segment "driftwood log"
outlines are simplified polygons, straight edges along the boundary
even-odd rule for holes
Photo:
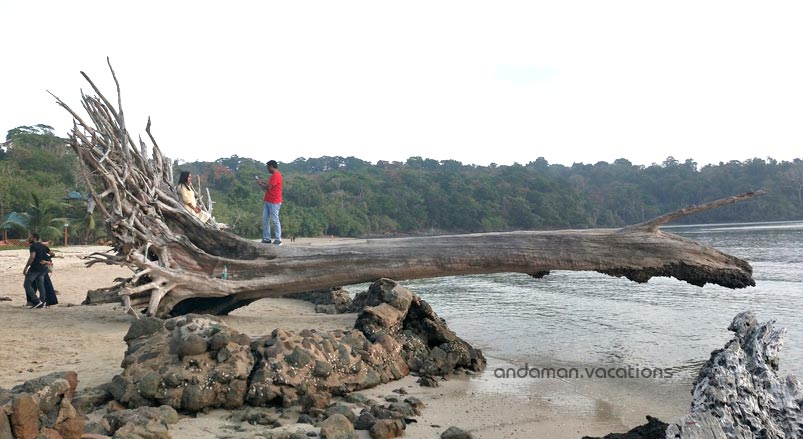
[[[135,143],[126,126],[117,77],[109,64],[117,89],[117,105],[110,103],[85,73],[81,72],[97,96],[82,95],[83,117],[58,98],[56,102],[71,114],[75,123],[68,140],[80,159],[82,175],[112,237],[112,251],[90,255],[87,264],[116,264],[132,268],[133,276],[106,290],[89,293],[87,302],[121,301],[132,314],[144,306],[147,314],[162,317],[192,312],[224,314],[259,299],[371,281],[384,277],[398,280],[483,273],[518,272],[540,277],[552,270],[591,270],[644,283],[653,276],[670,276],[700,286],[710,282],[734,289],[755,285],[749,263],[700,243],[658,230],[661,225],[681,217],[753,197],[762,191],[734,196],[698,206],[692,206],[624,229],[604,229],[518,232],[363,240],[336,246],[302,247],[268,245],[251,241],[219,229],[214,221],[204,224],[182,207],[172,182],[172,166],[153,138],[149,119],[145,130],[151,142],[150,148],[141,138]],[[224,266],[228,268],[228,279],[220,279]]]

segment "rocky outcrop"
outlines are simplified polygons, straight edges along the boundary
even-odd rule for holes
[[[769,439],[803,438],[803,388],[797,378],[791,375],[783,377],[778,374],[779,355],[786,329],[774,329],[774,321],[759,324],[754,314],[748,311],[737,315],[728,329],[736,334],[722,349],[712,352],[710,359],[701,369],[694,383],[690,413],[669,426],[648,415],[648,424],[636,428],[627,433],[607,435],[606,439],[750,439],[754,438]]]
[[[287,405],[303,405],[308,409],[317,404],[308,401],[323,397],[325,406],[329,395],[344,395],[350,392],[371,387],[404,377],[409,374],[409,369],[401,354],[401,346],[393,337],[385,336],[371,342],[358,330],[319,333],[305,330],[297,334],[277,329],[270,336],[257,340],[254,344],[257,359],[257,364],[248,392],[247,400],[249,404],[258,406],[276,404]]]
[[[32,439],[41,435],[45,437],[58,437],[64,439],[79,439],[84,432],[84,419],[70,403],[78,383],[77,373],[73,372],[57,372],[25,382],[9,390],[0,389],[0,438]]]
[[[354,327],[362,332],[372,341],[379,337],[390,336],[402,343],[402,354],[410,370],[425,376],[445,375],[458,368],[479,371],[485,369],[486,361],[480,350],[475,349],[449,329],[443,319],[437,316],[428,303],[391,279],[380,279],[372,284],[368,291],[355,297],[354,303],[364,307]]]
[[[759,324],[754,314],[748,310],[736,316],[728,329],[736,334],[734,338],[725,345],[724,349],[714,351],[694,382],[690,414],[682,418],[667,429],[667,436],[673,438],[691,439],[714,438],[746,438],[759,437],[767,439],[803,438],[803,387],[793,375],[783,377],[778,374],[779,355],[786,329],[774,329],[774,320]]]
[[[181,411],[194,413],[207,408],[237,408],[244,404],[248,383],[248,378],[254,366],[254,357],[250,349],[251,339],[213,318],[189,314],[164,321],[154,318],[144,318],[133,322],[125,338],[129,348],[121,365],[124,369],[122,374],[115,376],[108,388],[116,400],[131,408],[150,406],[167,405]]]
[[[412,371],[426,376],[447,375],[459,367],[479,371],[486,365],[481,353],[455,335],[424,301],[392,280],[383,279],[376,282],[360,298],[362,309],[353,329],[324,332],[305,330],[297,332],[275,329],[270,335],[253,341],[211,316],[188,315],[163,321],[155,318],[144,318],[133,323],[125,337],[128,347],[122,366],[125,370],[106,387],[118,401],[130,408],[164,404],[184,412],[194,413],[207,408],[237,408],[247,404],[253,406],[301,406],[306,414],[320,415],[329,407],[330,398],[402,378]],[[88,394],[84,404],[92,405]]]

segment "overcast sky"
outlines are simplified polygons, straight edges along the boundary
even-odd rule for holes
[[[79,73],[82,69],[98,82],[109,98],[114,94],[105,58],[109,55],[122,86],[124,108],[130,131],[143,134],[148,115],[152,117],[154,135],[167,156],[184,160],[208,160],[235,155],[263,160],[291,161],[298,157],[353,156],[373,162],[418,156],[480,164],[524,164],[542,155],[551,163],[598,162],[626,158],[637,164],[661,163],[668,155],[702,164],[769,156],[785,160],[803,156],[803,2],[679,1],[379,2],[227,2],[131,1],[34,1],[0,1],[0,43],[4,49],[0,66],[0,132],[22,125],[49,124],[65,137],[72,120],[45,91],[49,90],[77,109],[80,105],[80,89],[89,90]]]

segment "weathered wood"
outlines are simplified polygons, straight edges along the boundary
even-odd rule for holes
[[[713,283],[734,289],[754,285],[749,263],[693,241],[658,230],[660,225],[690,214],[750,198],[762,192],[749,193],[684,209],[621,230],[607,229],[518,232],[363,240],[337,246],[308,247],[274,246],[250,241],[219,229],[214,221],[204,224],[183,208],[172,185],[170,160],[163,156],[151,133],[150,119],[145,127],[152,144],[150,158],[146,157],[148,147],[141,141],[137,148],[125,128],[116,75],[111,69],[118,92],[118,108],[114,109],[84,73],[98,97],[83,96],[82,104],[91,122],[87,122],[57,97],[57,102],[75,118],[69,142],[80,158],[82,173],[102,214],[113,241],[114,254],[93,254],[88,262],[129,266],[134,272],[133,278],[121,282],[117,296],[128,310],[147,304],[146,314],[161,316],[191,312],[223,314],[259,299],[375,280],[384,277],[399,280],[469,274],[517,272],[539,277],[552,270],[590,270],[643,282],[655,276],[670,276],[697,285]],[[115,296],[95,293],[92,302]],[[218,278],[225,265],[230,278]]]

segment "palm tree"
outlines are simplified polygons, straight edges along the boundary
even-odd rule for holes
[[[86,244],[95,240],[98,231],[93,211],[90,211],[85,203],[77,205],[71,205],[68,214],[70,233],[79,240],[81,244]]]
[[[19,214],[18,218],[7,219],[2,226],[8,225],[12,227],[18,227],[29,231],[38,233],[43,240],[50,240],[57,239],[61,234],[61,228],[67,221],[63,216],[63,207],[58,203],[47,200],[40,200],[36,194],[32,193],[33,202],[30,204],[27,212]]]

